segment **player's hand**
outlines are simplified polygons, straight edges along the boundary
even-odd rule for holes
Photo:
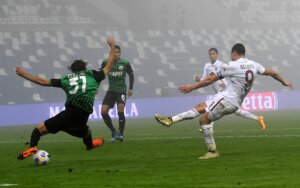
[[[110,46],[115,45],[115,41],[114,41],[113,37],[107,37],[107,42],[109,45]]]
[[[193,89],[192,85],[181,85],[183,86],[179,86],[179,88],[178,88],[181,92],[185,94],[190,92],[194,90]]]
[[[129,89],[127,95],[128,97],[129,95],[129,97],[133,95],[133,90]]]
[[[24,76],[26,72],[20,67],[16,67],[15,69],[15,73],[20,76],[23,77]]]
[[[292,90],[293,88],[293,87],[292,83],[288,81],[284,81],[283,85],[291,88]]]
[[[195,74],[194,79],[196,82],[200,82],[200,78],[197,74],[196,76]]]

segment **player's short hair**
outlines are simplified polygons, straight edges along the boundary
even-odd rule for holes
[[[121,53],[121,49],[119,45],[115,45],[115,48],[119,50]]]
[[[245,55],[246,51],[244,45],[240,43],[235,44],[232,48],[232,51],[230,52],[235,52],[239,55]]]
[[[87,62],[86,62],[82,60],[74,60],[72,64],[68,67],[69,70],[73,72],[85,71],[86,69]]]
[[[208,52],[209,52],[213,51],[218,54],[218,50],[215,48],[210,48]]]

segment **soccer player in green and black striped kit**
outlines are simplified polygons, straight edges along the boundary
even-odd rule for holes
[[[106,40],[110,47],[110,52],[107,65],[100,70],[86,70],[86,62],[79,60],[74,61],[69,68],[71,73],[62,77],[61,79],[47,79],[32,75],[26,72],[20,67],[16,67],[16,74],[30,81],[43,86],[49,86],[62,88],[65,92],[68,100],[65,103],[65,110],[41,123],[32,131],[30,142],[30,147],[21,152],[17,159],[22,160],[34,154],[38,151],[37,147],[40,137],[49,133],[55,134],[59,131],[63,131],[73,136],[82,138],[83,142],[88,150],[101,146],[104,142],[103,138],[92,140],[92,134],[87,124],[89,116],[93,111],[94,100],[101,81],[102,81],[110,70],[114,61],[115,43],[113,39],[110,37]]]
[[[124,138],[125,120],[124,110],[126,102],[127,95],[132,97],[133,92],[134,74],[131,66],[128,60],[121,58],[120,59],[121,51],[120,47],[116,45],[115,50],[114,64],[108,75],[109,87],[104,99],[103,100],[101,110],[101,114],[105,123],[111,131],[112,138],[110,139],[114,142],[117,139],[123,141]],[[119,132],[114,127],[111,118],[108,113],[111,108],[113,108],[115,103],[117,103],[117,107],[119,120]],[[126,78],[126,74],[130,75],[129,76],[129,87],[127,92]],[[101,68],[107,64],[107,60],[104,60],[102,64]]]

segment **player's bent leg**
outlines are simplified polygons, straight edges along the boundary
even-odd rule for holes
[[[173,123],[176,122],[182,121],[185,120],[190,120],[195,118],[199,116],[201,114],[194,108],[192,109],[181,113],[171,117]]]
[[[207,115],[208,117],[208,113],[206,113],[203,117],[202,116],[200,121],[203,123],[206,123],[206,125],[202,125],[203,136],[207,147],[208,152],[203,156],[200,156],[199,159],[205,159],[203,160],[215,158],[219,157],[219,153],[217,152],[216,147],[215,141],[213,135],[213,127],[211,123],[208,124],[209,121],[206,120],[208,120]]]
[[[210,105],[206,105],[208,106],[206,109],[207,112],[203,114],[201,118],[200,119],[200,125],[202,126],[203,134],[204,139],[207,147],[208,152],[203,156],[202,156],[198,158],[202,160],[215,158],[219,157],[219,153],[217,152],[216,147],[215,141],[213,135],[213,128],[211,124],[210,123],[217,120],[221,118],[226,114],[230,114],[236,111],[238,107],[235,106],[231,104],[227,101],[222,98],[217,98],[220,96],[217,96],[215,102]]]
[[[41,136],[47,133],[47,129],[45,127],[44,123],[42,123],[37,126],[37,127],[33,129],[31,136],[30,145],[30,147],[26,149],[17,156],[17,159],[20,160],[24,160],[24,159],[29,157],[35,154],[38,150],[38,148],[36,147]]]
[[[33,129],[31,136],[30,143],[30,147],[26,149],[17,156],[18,161],[19,160],[23,160],[28,157],[35,154],[38,150],[37,146],[41,136],[42,136],[48,133],[48,131],[44,123],[45,122],[41,123],[37,126],[37,127]]]
[[[106,105],[102,105],[101,112],[102,117],[104,122],[110,130],[111,132],[111,141],[114,142],[116,141],[118,133],[116,129],[114,127],[112,123],[111,117],[109,116],[108,112],[110,108],[110,106]]]
[[[159,114],[155,114],[154,116],[157,121],[163,125],[167,127],[171,126],[173,123],[180,122],[180,121],[193,119],[199,116],[201,114],[194,108],[192,109],[187,111],[176,115],[171,117],[164,116]]]
[[[265,124],[263,116],[256,116],[256,115],[244,110],[242,110],[239,108],[234,114],[238,116],[239,116],[249,119],[255,120],[259,123],[260,127],[264,130],[266,129],[266,124]]]
[[[234,112],[235,115],[243,117],[248,119],[257,120],[258,118],[256,115],[249,112],[241,109],[239,107],[238,110]]]

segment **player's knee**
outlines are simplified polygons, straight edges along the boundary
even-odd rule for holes
[[[101,112],[101,115],[103,119],[105,119],[110,118],[109,114],[106,112]]]
[[[241,114],[241,110],[239,109],[235,111],[234,114],[238,116],[242,115]]]
[[[210,123],[210,121],[206,119],[202,119],[201,117],[200,121],[200,125],[206,125]]]
[[[36,128],[39,132],[41,134],[39,135],[44,135],[48,133],[48,131],[44,123],[39,124]]]
[[[205,125],[210,124],[211,121],[209,119],[207,114],[203,114],[205,115],[201,116],[200,121],[199,119],[200,125]]]
[[[108,114],[108,111],[102,110],[101,111],[101,115],[104,116]]]
[[[108,114],[108,113],[110,109],[111,108],[107,105],[102,105],[101,110],[101,115],[104,114]]]
[[[203,103],[199,104],[193,108],[200,114],[203,114],[207,111],[205,110],[207,105],[205,104],[207,103]]]

